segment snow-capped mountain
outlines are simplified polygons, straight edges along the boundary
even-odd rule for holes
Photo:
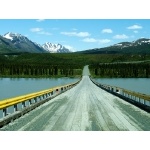
[[[9,32],[5,34],[4,33],[3,38],[4,38],[6,39],[14,45],[16,49],[17,49],[21,52],[31,52],[38,53],[45,52],[45,51],[42,47],[37,44],[36,44],[30,40],[26,37],[20,34],[16,33]]]
[[[0,37],[0,42],[3,41],[3,45],[4,46],[0,45],[2,48],[3,49],[7,47],[7,49],[9,48],[10,50],[9,51],[11,52],[13,47],[15,50],[15,51],[19,52],[23,52],[38,53],[68,53],[72,51],[70,50],[64,46],[60,44],[53,44],[49,42],[45,43],[46,44],[41,45],[35,42],[33,42],[27,38],[27,37],[17,33],[7,32],[9,33],[7,33]]]
[[[41,46],[48,52],[53,53],[67,53],[71,52],[69,49],[64,46],[60,44],[53,44],[49,42],[47,42]]]
[[[96,48],[88,50],[82,51],[80,52],[83,53],[99,54],[113,54],[124,53],[122,54],[129,53],[127,54],[131,53],[129,54],[134,53],[134,54],[136,53],[140,53],[138,54],[143,53],[143,54],[145,53],[149,53],[150,55],[150,39],[143,38],[130,42],[123,42],[112,45],[107,47],[101,48]]]
[[[12,41],[16,41],[14,40],[21,41],[27,41],[28,40],[27,37],[24,36],[20,34],[16,33],[9,32],[5,34],[4,33],[3,37]]]
[[[70,48],[66,46],[66,47],[60,44],[55,44],[48,42],[44,43],[46,44],[41,45],[28,39],[27,37],[17,33],[8,32],[2,36],[0,34],[0,53],[6,53],[21,52],[38,53],[68,53],[72,52]],[[98,53],[105,54],[132,53],[146,53],[150,54],[150,39],[142,38],[131,42],[123,42],[112,45],[107,47],[101,48],[96,48],[88,50],[82,51],[79,52],[82,53]]]
[[[150,39],[142,38],[135,41],[129,42],[120,42],[122,43],[115,44],[112,46],[118,47],[122,49],[128,47],[134,47],[145,44],[150,44]]]
[[[7,39],[0,35],[0,53],[9,53],[18,52],[17,48],[15,47],[11,41]]]

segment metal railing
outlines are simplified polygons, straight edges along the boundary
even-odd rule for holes
[[[44,103],[48,101],[58,95],[68,90],[73,87],[81,81],[77,81],[77,82],[71,84],[63,85],[65,86],[60,86],[52,88],[38,92],[36,92],[29,94],[12,98],[7,99],[3,100],[0,101],[0,110],[2,114],[2,116],[0,118],[0,127],[1,127],[17,118],[18,118],[28,112],[34,109]],[[10,109],[13,109],[12,112],[10,112]]]
[[[148,95],[140,93],[133,91],[128,90],[123,88],[118,87],[104,84],[99,84],[101,83],[95,82],[95,81],[91,79],[92,82],[99,87],[104,90],[123,99],[143,109],[149,112],[150,112],[150,95]]]

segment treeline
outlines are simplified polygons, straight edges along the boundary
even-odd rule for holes
[[[9,76],[16,77],[59,77],[63,76],[68,77],[73,77],[78,76],[79,78],[82,74],[83,65],[81,65],[77,63],[68,63],[67,60],[62,58],[61,60],[50,55],[49,54],[47,58],[47,55],[33,54],[22,54],[24,55],[15,56],[17,55],[10,56],[0,57],[0,76],[3,77],[11,77]]]
[[[13,77],[17,76],[18,77],[41,77],[39,76],[45,77],[68,76],[72,77],[77,76],[81,76],[82,74],[82,70],[85,65],[89,65],[90,66],[90,70],[93,75],[99,77],[149,77],[149,65],[148,63],[150,59],[150,55],[124,55],[118,54],[114,55],[108,54],[81,54],[77,53],[59,54],[54,54],[42,53],[44,54],[26,53],[22,54],[22,53],[14,54],[6,54],[0,55],[0,76],[3,77],[11,76]],[[145,63],[141,63],[135,64],[136,61],[146,62]],[[131,62],[130,64],[120,63],[118,62]],[[134,65],[133,63],[134,60]]]
[[[75,66],[65,66],[53,65],[49,66],[45,65],[14,65],[16,64],[11,65],[5,64],[1,64],[0,67],[0,75],[3,76],[74,76],[81,75],[82,73],[82,69],[77,69],[73,67]]]
[[[135,77],[133,78],[146,77],[146,78],[150,77],[150,63],[117,63],[115,64],[103,64],[91,65],[90,68],[91,74],[96,77],[108,77],[125,78],[130,78]]]

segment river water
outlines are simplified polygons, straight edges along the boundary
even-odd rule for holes
[[[79,78],[69,78],[63,77],[65,78],[0,78],[0,100],[2,100],[8,98],[14,97],[26,94],[30,94],[31,93],[36,92],[47,89],[54,87],[63,85],[71,83],[73,83],[79,80]]]
[[[100,78],[96,79],[93,79],[97,82],[103,84],[105,84],[119,87],[133,91],[145,94],[150,95],[150,78]]]
[[[75,82],[79,80],[79,78],[0,78],[0,100],[13,97],[31,93],[33,92],[37,92],[43,90],[57,86],[59,86]],[[130,90],[138,92],[145,94],[150,95],[150,78],[100,78],[96,79],[93,79],[99,83],[106,84],[114,86],[116,86]]]
[[[54,87],[63,85],[76,82],[79,81],[79,78],[0,78],[0,100],[4,100],[5,99],[22,95],[31,93],[36,92]],[[100,78],[98,79],[94,79],[95,81],[99,83],[104,84],[115,86],[127,89],[133,91],[139,92],[145,94],[150,95],[150,79],[148,78]],[[13,106],[10,110],[10,113],[14,112],[13,111]],[[2,112],[0,109],[0,119],[2,116]]]

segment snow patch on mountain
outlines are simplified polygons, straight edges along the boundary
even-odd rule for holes
[[[69,49],[64,46],[60,44],[55,44],[48,42],[47,42],[41,46],[48,52],[53,53],[67,53],[71,52]]]
[[[31,40],[28,39],[28,38],[20,34],[16,33],[9,32],[5,34],[4,33],[3,37],[12,41],[12,42],[15,41],[14,44],[16,44],[17,42],[17,44],[21,42],[22,41],[26,42]]]
[[[116,44],[113,46],[122,46],[122,44],[120,43]]]
[[[135,41],[129,42],[124,42],[115,44],[110,47],[114,46],[122,49],[128,47],[135,47],[139,45],[146,44],[150,44],[150,39],[142,38]]]
[[[4,33],[3,37],[12,41],[13,39],[11,32],[9,32],[5,34]]]

